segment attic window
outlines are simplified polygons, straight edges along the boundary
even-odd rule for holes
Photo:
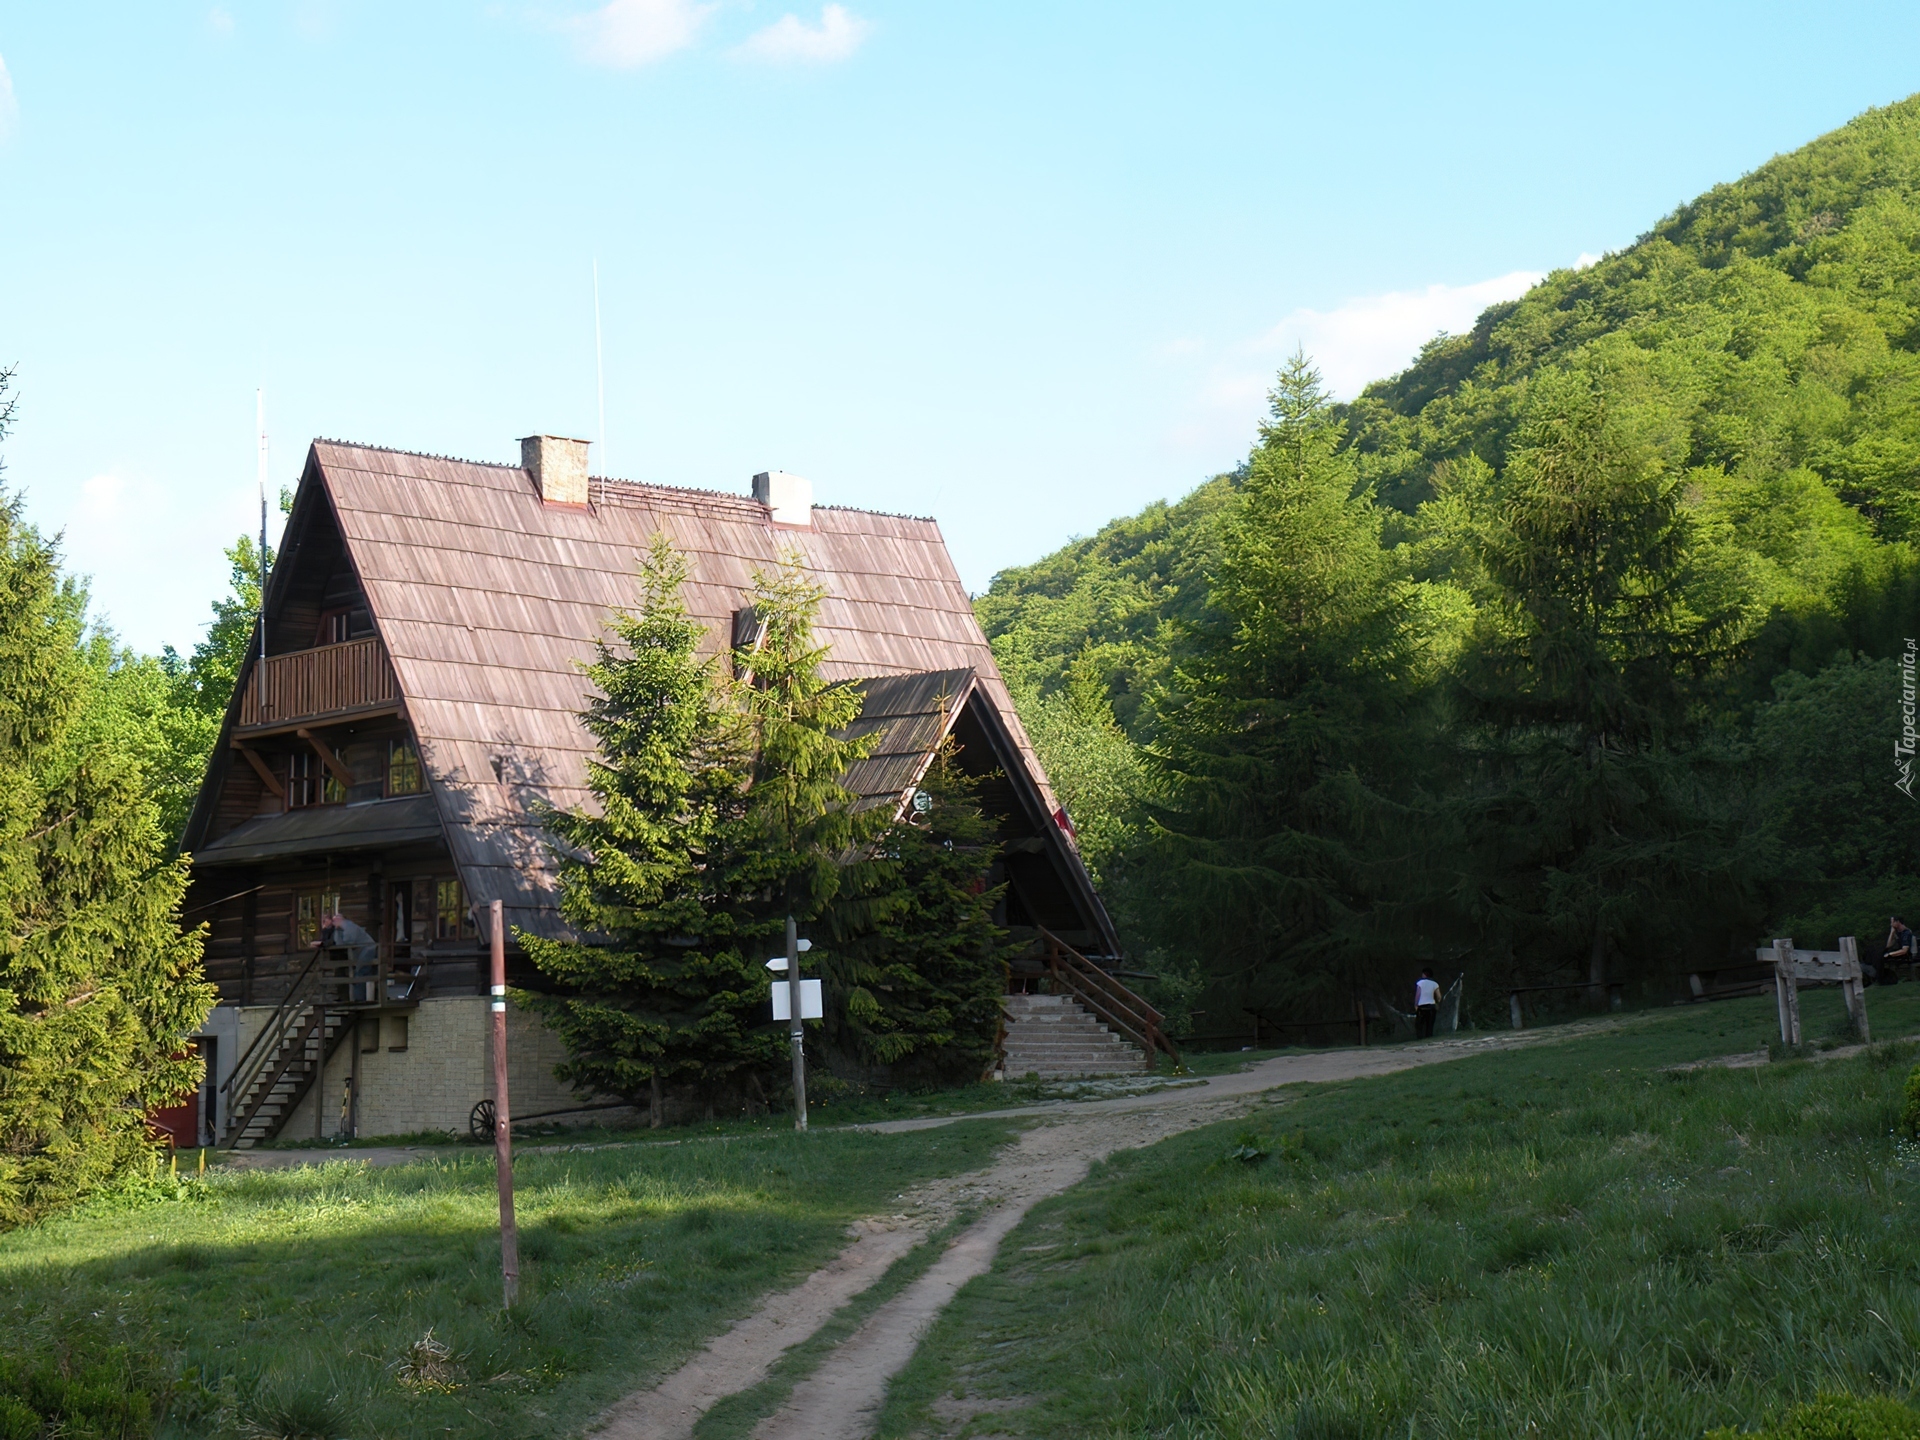
[[[338,644],[374,634],[370,613],[364,606],[351,606],[327,610],[322,613],[315,642],[316,646]]]
[[[751,663],[741,657],[755,654],[764,642],[768,623],[755,606],[745,606],[736,611],[733,618],[732,645],[735,655],[734,666],[736,678],[748,678],[751,674]]]

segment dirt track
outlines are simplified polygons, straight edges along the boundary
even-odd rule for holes
[[[890,1264],[961,1211],[986,1209],[917,1280],[884,1304],[795,1389],[785,1405],[756,1429],[756,1440],[866,1440],[891,1379],[908,1362],[925,1330],[963,1284],[990,1268],[1000,1243],[1035,1203],[1079,1183],[1097,1159],[1233,1116],[1273,1087],[1382,1075],[1491,1050],[1565,1039],[1620,1024],[1600,1020],[1543,1031],[1477,1036],[1387,1048],[1335,1051],[1277,1057],[1236,1074],[1126,1098],[1022,1107],[957,1117],[894,1121],[863,1127],[889,1134],[982,1118],[1029,1118],[1040,1121],[987,1170],[924,1185],[902,1197],[899,1214],[859,1225],[847,1250],[800,1285],[766,1300],[757,1311],[714,1340],[656,1388],[630,1396],[602,1417],[595,1440],[683,1440],[710,1406],[761,1381],[786,1349],[811,1337],[837,1310],[882,1276]]]

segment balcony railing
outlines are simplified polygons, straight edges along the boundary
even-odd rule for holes
[[[287,724],[337,714],[397,705],[401,696],[382,642],[377,636],[267,657],[263,675],[257,668],[246,674],[239,724],[243,728]]]

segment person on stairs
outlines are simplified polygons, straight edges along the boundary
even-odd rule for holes
[[[1431,968],[1424,968],[1415,986],[1415,1039],[1431,1038],[1435,1031],[1440,990]]]

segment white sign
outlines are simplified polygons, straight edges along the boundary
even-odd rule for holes
[[[802,1020],[823,1019],[823,999],[820,979],[804,979],[800,980]],[[776,1021],[790,1021],[789,993],[791,988],[789,983],[777,983],[772,988],[772,1018]]]
[[[765,962],[765,968],[777,974],[783,974],[787,971],[788,961],[786,955],[778,955]],[[811,941],[803,938],[797,942],[797,949],[803,953],[811,950]]]

